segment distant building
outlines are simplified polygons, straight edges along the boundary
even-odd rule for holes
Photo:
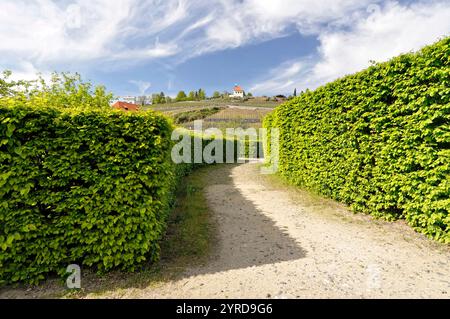
[[[112,100],[112,104],[113,104],[117,102],[124,102],[139,105],[148,105],[152,104],[152,96],[124,96],[120,97],[116,97],[116,98]]]
[[[287,100],[288,98],[284,95],[276,95],[274,98],[276,101],[283,102]]]
[[[244,91],[240,86],[236,84],[233,90],[233,94],[230,95],[230,97],[235,98],[243,98],[244,96]]]
[[[120,100],[124,102],[135,104],[137,103],[137,97],[133,96],[125,96],[120,99]]]
[[[130,111],[134,112],[139,111],[139,106],[135,104],[126,102],[118,101],[112,105],[112,108],[124,111]]]

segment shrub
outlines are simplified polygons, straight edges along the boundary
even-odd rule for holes
[[[17,102],[8,106],[4,100],[0,102],[0,252],[0,284],[19,282],[34,283],[44,278],[44,274],[57,272],[62,276],[68,264],[76,263],[96,268],[100,273],[113,268],[133,270],[145,260],[155,261],[159,254],[159,240],[164,230],[172,192],[176,184],[174,166],[170,158],[171,143],[170,136],[172,129],[170,123],[162,116],[151,113],[127,113],[109,110],[66,110],[51,108],[32,108],[23,106]]]
[[[0,78],[0,98],[12,100],[18,103],[27,105],[31,107],[51,107],[60,109],[62,108],[109,109],[109,104],[113,96],[111,93],[107,93],[104,86],[94,86],[90,81],[83,81],[79,74],[61,73],[53,73],[51,78],[48,82],[41,77],[37,80],[27,81],[23,80],[17,81],[10,80],[12,73],[9,71],[4,71]]]
[[[404,54],[385,63],[376,64],[361,72],[345,77],[319,88],[313,92],[307,92],[279,107],[265,119],[264,127],[278,127],[280,131],[280,173],[294,184],[312,189],[337,200],[351,205],[355,211],[368,213],[388,219],[405,218],[409,224],[417,230],[441,242],[450,242],[450,89],[450,38],[446,38],[433,45],[426,47],[417,53]]]
[[[67,265],[75,263],[93,268],[102,273],[112,269],[134,270],[145,261],[155,262],[159,256],[159,242],[165,230],[167,216],[173,202],[173,195],[180,178],[205,163],[190,163],[175,165],[171,158],[173,142],[171,138],[173,127],[166,117],[153,112],[130,113],[101,108],[91,109],[83,107],[75,108],[30,107],[30,102],[17,99],[0,99],[0,169],[0,285],[18,282],[36,283],[52,272],[64,276]],[[203,150],[211,139],[193,135],[190,140],[198,140]],[[237,142],[223,139],[222,143],[232,143],[237,156]]]
[[[211,108],[207,108],[191,111],[182,112],[174,114],[173,117],[176,124],[179,124],[192,122],[196,120],[200,120],[212,115],[213,115],[224,109],[225,108],[218,107],[215,107]]]

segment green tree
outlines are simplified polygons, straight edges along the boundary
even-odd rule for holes
[[[161,102],[161,98],[160,94],[155,93],[155,94],[152,95],[152,104],[160,104]]]
[[[213,95],[213,99],[214,97],[216,99],[221,97],[221,93],[217,91],[214,91]]]
[[[46,80],[39,76],[37,80],[29,81],[22,80],[16,81],[9,80],[12,73],[9,71],[5,71],[0,79],[0,98],[5,98],[19,100],[26,104],[39,107],[70,108],[108,108],[113,97],[113,94],[107,93],[104,86],[93,86],[92,82],[82,80],[80,74],[62,73],[53,73],[50,80]]]
[[[198,94],[198,99],[201,100],[205,100],[206,98],[206,93],[203,89],[199,89]]]
[[[297,91],[295,87],[293,95],[295,98],[297,95]]]
[[[0,77],[0,97],[14,96],[18,91],[19,87],[23,85],[25,81],[21,82],[17,82],[10,79],[12,72],[8,70],[4,70],[6,71],[3,71]]]
[[[176,101],[185,101],[187,98],[186,93],[183,91],[179,91],[176,97]]]
[[[193,91],[190,91],[188,96],[188,100],[190,101],[194,101],[195,99],[195,93],[197,92]]]
[[[253,97],[252,93],[250,92],[249,91],[246,95],[249,97]]]
[[[160,98],[160,104],[162,104],[166,103],[166,100],[164,92],[162,92],[159,94]]]

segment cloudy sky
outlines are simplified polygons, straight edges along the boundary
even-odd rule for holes
[[[38,71],[45,75],[53,71],[79,72],[85,78],[105,85],[117,95],[139,94],[163,91],[174,96],[178,90],[192,90],[204,87],[209,95],[215,90],[230,90],[236,82],[246,90],[258,95],[289,94],[294,90],[311,89],[343,75],[357,71],[369,65],[370,60],[383,61],[401,53],[415,50],[450,34],[450,0],[369,0],[123,0],[0,0],[0,69],[11,69],[18,78],[32,79]]]

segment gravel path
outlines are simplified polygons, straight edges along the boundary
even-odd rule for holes
[[[343,205],[282,184],[278,179],[259,174],[259,166],[254,164],[222,165],[208,171],[206,176],[208,204],[212,211],[217,230],[214,254],[205,265],[188,268],[177,280],[146,286],[125,287],[102,293],[87,293],[86,298],[430,298],[450,298],[450,246],[436,243],[415,232],[402,221],[391,223],[373,219],[369,216],[351,213]],[[20,290],[4,293],[3,297],[39,297],[34,293],[25,294]]]
[[[207,265],[188,270],[182,279],[164,285],[158,288],[134,289],[125,293],[123,297],[164,298],[383,298],[423,297],[450,298],[450,250],[448,246],[437,244],[414,232],[403,222],[390,223],[374,220],[368,216],[352,214],[342,205],[306,193],[268,183],[267,178],[259,175],[258,166],[252,163],[236,166],[225,165],[210,171],[207,199],[213,211],[218,227],[218,244],[215,255]]]

